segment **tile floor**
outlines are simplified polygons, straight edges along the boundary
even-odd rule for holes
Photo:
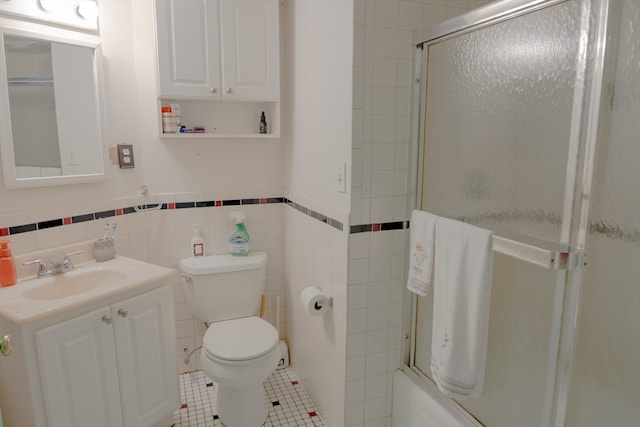
[[[291,367],[277,370],[264,382],[268,400],[273,404],[269,409],[267,418],[263,427],[280,427],[327,426],[302,386],[298,381],[295,373]],[[215,405],[216,391],[216,385],[201,371],[180,374],[180,388],[182,403],[182,407],[174,413],[175,427],[216,427],[225,425],[218,419]]]

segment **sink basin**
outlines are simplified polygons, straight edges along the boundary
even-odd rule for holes
[[[19,279],[17,285],[0,288],[0,325],[5,321],[18,325],[35,324],[42,326],[49,324],[49,319],[54,322],[63,317],[73,317],[143,293],[165,285],[176,274],[175,270],[119,255],[109,261],[97,262],[80,254],[75,265],[75,270],[46,277],[29,276]],[[91,254],[94,247],[93,240],[85,243],[56,248],[57,252],[43,251],[24,255],[16,261],[21,264],[25,261],[36,259],[62,259],[65,253],[81,250],[86,254]],[[33,269],[24,268],[25,271],[33,273]]]
[[[64,298],[77,295],[88,292],[101,285],[107,285],[123,279],[128,275],[118,271],[109,269],[94,269],[87,271],[76,271],[54,275],[49,277],[34,279],[43,282],[25,291],[21,294],[26,298],[34,300],[50,300]]]

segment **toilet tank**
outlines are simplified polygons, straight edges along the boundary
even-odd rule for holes
[[[229,254],[186,258],[180,261],[180,266],[186,299],[195,317],[208,323],[251,316],[258,314],[266,281],[266,273],[267,257],[265,252],[252,252],[246,256],[233,256]]]

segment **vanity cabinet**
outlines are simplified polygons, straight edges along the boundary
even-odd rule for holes
[[[200,126],[205,128],[206,136],[277,137],[279,133],[279,102],[280,98],[279,51],[279,0],[156,0],[157,51],[160,105],[179,104],[182,124],[189,127]],[[261,111],[266,113],[270,128],[267,135],[258,133]],[[203,137],[197,134],[163,134],[162,137]]]
[[[48,427],[66,426],[123,427],[156,426],[179,407],[179,391],[177,380],[174,347],[171,337],[175,337],[171,289],[166,286],[138,296],[104,307],[83,315],[36,331],[34,335]]]

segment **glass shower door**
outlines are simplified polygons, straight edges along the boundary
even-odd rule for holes
[[[599,34],[601,3],[597,1],[560,1],[534,2],[518,10],[492,5],[466,16],[460,29],[447,31],[448,22],[436,29],[433,38],[424,43],[423,85],[421,112],[421,145],[418,208],[439,215],[467,222],[491,230],[510,244],[552,254],[579,255],[581,249],[575,247],[577,226],[583,206],[581,182],[591,101],[599,96],[591,87],[599,84],[598,75],[592,71],[599,58],[596,40]],[[581,277],[564,271],[581,267],[575,263],[560,268],[552,255],[546,269],[506,252],[495,254],[486,373],[483,392],[478,399],[460,402],[466,410],[482,423],[490,427],[533,426],[550,425],[556,416],[559,382],[564,381],[558,364],[563,337],[572,335],[563,324],[563,311],[566,307],[565,289]],[[416,297],[411,367],[421,375],[430,378],[433,297]],[[476,25],[467,24],[477,18]]]
[[[617,55],[610,61],[615,67],[610,101],[602,105],[606,110],[607,125],[599,140],[596,161],[590,225],[587,238],[589,262],[585,269],[574,364],[569,391],[566,427],[596,426],[640,426],[640,167],[640,87],[638,83],[640,76],[640,3],[636,0],[625,0],[618,3],[620,9],[615,12],[619,18]]]

